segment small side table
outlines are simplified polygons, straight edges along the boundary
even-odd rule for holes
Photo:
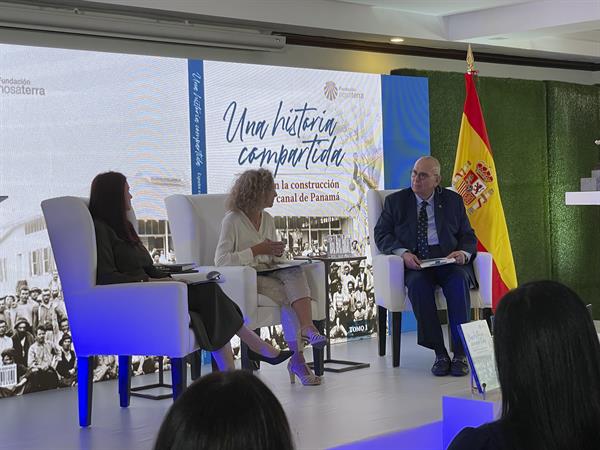
[[[326,303],[325,333],[327,337],[326,353],[323,370],[329,372],[340,373],[370,367],[369,363],[341,360],[336,360],[331,358],[331,345],[329,341],[330,329],[330,305],[331,301],[330,294],[330,282],[329,284],[331,263],[366,260],[366,256],[358,256],[352,255],[350,256],[316,256],[312,257],[304,256],[297,256],[293,259],[302,260],[310,260],[323,261],[325,268],[325,285]],[[345,366],[347,367],[340,368],[326,367],[327,363]],[[312,367],[312,363],[308,364]]]

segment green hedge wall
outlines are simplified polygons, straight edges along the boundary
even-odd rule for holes
[[[600,138],[600,91],[598,87],[555,82],[547,82],[548,150],[549,193],[551,226],[551,269],[552,277],[571,286],[587,301],[594,304],[594,317],[600,318],[600,206],[564,206],[564,191],[578,191],[580,187],[579,178],[590,176],[590,170],[598,163],[598,151],[593,140]]]
[[[568,284],[588,302],[595,304],[594,311],[596,317],[600,318],[600,235],[593,232],[600,227],[600,207],[565,207],[564,202],[564,191],[579,190],[579,178],[588,175],[598,159],[598,153],[592,141],[599,138],[600,89],[596,86],[586,86],[564,83],[485,77],[478,77],[477,87],[498,174],[500,190],[510,235],[519,283],[540,279],[554,279]],[[392,74],[412,76],[426,76],[429,80],[431,153],[441,161],[443,182],[447,184],[451,178],[465,95],[464,75],[459,73],[397,69]]]

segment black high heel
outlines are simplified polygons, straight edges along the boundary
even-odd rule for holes
[[[268,357],[255,352],[248,348],[247,353],[248,358],[253,361],[262,361],[272,365],[276,365],[281,363],[285,361],[291,357],[294,353],[293,351],[285,350],[281,350],[276,357]]]

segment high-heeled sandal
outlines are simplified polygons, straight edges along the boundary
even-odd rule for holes
[[[273,357],[268,357],[255,352],[248,348],[247,353],[249,359],[255,361],[263,361],[269,364],[274,365],[280,364],[292,356],[294,353],[293,351],[285,350],[281,350],[277,356]]]
[[[313,373],[309,366],[305,363],[301,363],[296,365],[290,360],[287,365],[287,369],[289,373],[290,379],[291,384],[295,384],[295,378],[298,377],[298,378],[304,386],[313,386],[321,384],[321,378]]]
[[[300,333],[301,337],[306,345],[310,345],[314,348],[321,349],[325,347],[327,343],[327,337],[319,333],[315,328],[309,327],[304,327]],[[306,330],[312,330],[312,333],[308,334],[304,334]]]

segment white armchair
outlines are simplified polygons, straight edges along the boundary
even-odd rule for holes
[[[373,267],[375,298],[378,309],[379,343],[379,356],[385,355],[386,349],[386,334],[387,310],[392,311],[392,332],[393,366],[398,368],[400,359],[400,347],[402,312],[413,310],[404,283],[404,264],[401,256],[381,254],[376,245],[374,237],[374,228],[381,214],[385,198],[397,190],[369,190],[367,194],[368,221]],[[478,252],[473,264],[475,273],[479,284],[479,289],[471,290],[471,307],[475,309],[477,315],[481,308],[492,308],[492,255],[485,252]],[[441,289],[436,289],[436,303],[438,310],[447,310],[446,301]]]
[[[176,254],[180,262],[191,262],[204,266],[214,266],[215,251],[219,240],[222,219],[225,215],[227,194],[177,195],[168,196],[165,201]],[[248,266],[221,266],[213,268],[223,274],[226,281],[222,286],[225,292],[241,309],[247,326],[254,329],[281,323],[280,306],[268,297],[257,293],[257,275],[255,270]],[[316,301],[312,303],[312,316],[317,326],[322,329],[322,322],[325,317],[325,272],[323,263],[318,262],[306,267],[306,273],[312,296]],[[323,351],[313,349],[316,373],[322,374]],[[246,357],[246,347],[242,342],[242,364],[244,368],[252,368]]]
[[[59,197],[45,200],[41,204],[54,256],[61,281],[74,345],[77,353],[78,373],[79,419],[81,427],[89,426],[91,422],[93,356],[98,355],[119,355],[119,384],[120,406],[129,407],[130,395],[130,367],[131,355],[162,355],[171,357],[174,400],[186,387],[185,356],[198,349],[193,333],[189,326],[190,320],[187,303],[187,286],[179,282],[130,283],[107,285],[96,285],[97,250],[94,225],[85,200],[77,197]]]

